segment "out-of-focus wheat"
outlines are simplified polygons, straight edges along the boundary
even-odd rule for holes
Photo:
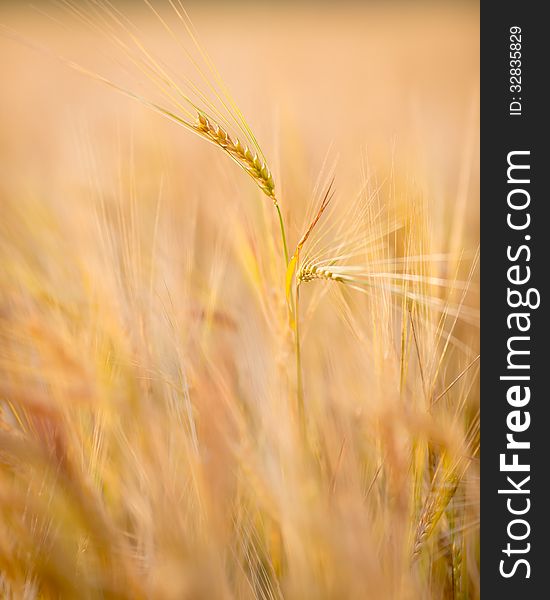
[[[438,169],[423,169],[419,159],[413,177],[363,119],[391,115],[391,129],[409,136],[413,120],[389,80],[384,111],[372,98],[378,88],[360,94],[353,85],[331,85],[330,102],[342,110],[319,110],[327,98],[320,92],[298,115],[300,135],[291,135],[291,119],[281,110],[280,144],[271,143],[269,166],[255,136],[215,70],[179,0],[145,3],[146,12],[100,0],[80,3],[66,2],[53,21],[68,26],[62,56],[87,49],[69,65],[115,88],[224,151],[192,142],[139,107],[130,119],[127,100],[79,79],[75,106],[84,107],[91,126],[68,132],[66,104],[71,85],[50,85],[61,74],[12,49],[0,114],[2,164],[9,166],[0,179],[3,214],[0,235],[0,596],[33,598],[356,598],[397,599],[478,597],[478,461],[479,448],[475,190],[462,183],[460,211],[452,203],[455,184],[476,177],[475,152],[458,148],[463,116],[441,116],[447,154],[430,138],[440,130],[424,126],[414,153],[403,143],[406,161],[437,147]],[[216,19],[208,7],[203,27],[222,58],[235,52],[232,76],[244,101],[262,89],[247,111],[268,145],[271,107],[299,87],[309,99],[300,66],[315,71],[318,61],[303,47],[331,50],[322,60],[322,82],[341,76],[354,38],[360,56],[370,56],[363,45],[374,35],[384,72],[401,72],[411,53],[394,31],[417,31],[401,13],[369,11],[335,26],[335,13],[324,17],[273,7],[265,14],[249,6],[216,7]],[[349,160],[336,168],[321,168],[317,150],[336,132]],[[441,22],[446,35],[460,25],[460,36],[445,50],[452,54],[475,29],[452,14]],[[99,47],[124,69],[94,66]],[[430,44],[423,59],[443,78]],[[368,158],[353,163],[365,138],[369,141]],[[255,186],[229,165],[226,154],[253,179]],[[48,27],[25,22],[32,32],[47,37]],[[466,88],[470,79],[456,72],[452,84]],[[441,29],[422,19],[424,35]],[[308,172],[321,170],[317,186],[310,184]],[[34,102],[39,90],[43,98],[39,116]],[[30,119],[6,118],[20,110]],[[287,89],[269,85],[279,77]],[[286,231],[294,252],[286,251]]]

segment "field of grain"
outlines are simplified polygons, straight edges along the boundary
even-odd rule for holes
[[[149,1],[3,2],[0,9],[0,598],[288,599],[463,600],[479,598],[479,293],[478,289],[479,127],[479,16],[476,2],[275,3],[196,2]]]

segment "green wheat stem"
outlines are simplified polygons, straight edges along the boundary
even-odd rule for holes
[[[295,343],[296,365],[297,389],[297,409],[300,425],[304,431],[305,429],[305,408],[304,403],[303,380],[302,372],[301,349],[300,337],[299,318],[299,284],[296,288],[295,317]]]
[[[285,263],[288,267],[289,262],[288,249],[284,224],[281,211],[279,206],[277,202],[274,203],[278,215],[280,228],[283,247],[284,257]]]

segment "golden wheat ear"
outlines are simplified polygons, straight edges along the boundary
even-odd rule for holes
[[[438,466],[433,476],[428,493],[424,501],[415,529],[411,557],[413,563],[419,558],[443,515],[453,499],[467,471],[470,457],[462,456],[453,460],[444,452],[439,461]]]
[[[275,186],[272,175],[265,161],[263,161],[245,145],[241,144],[238,138],[232,138],[221,126],[214,123],[203,113],[198,113],[198,123],[192,128],[209,141],[221,148],[250,175],[264,193],[276,203]]]
[[[477,326],[479,318],[478,311],[465,305],[464,299],[472,284],[473,271],[477,264],[477,254],[468,278],[463,281],[453,277],[443,277],[436,273],[430,274],[440,264],[450,262],[450,255],[437,253],[410,254],[407,246],[402,257],[392,253],[392,240],[407,233],[403,221],[386,214],[383,209],[372,207],[372,200],[368,200],[363,208],[359,208],[356,215],[342,219],[340,223],[349,223],[349,228],[337,233],[334,239],[325,240],[329,237],[325,231],[318,231],[314,239],[303,249],[308,236],[297,249],[295,270],[297,285],[306,284],[317,280],[335,282],[368,295],[383,294],[398,308],[412,304],[420,306],[424,310],[447,317],[453,317]],[[451,303],[450,294],[457,291],[462,292],[459,303]]]
[[[114,56],[122,55],[124,62],[130,71],[135,70],[136,74],[153,84],[155,92],[160,95],[160,100],[152,100],[145,94],[139,94],[109,78],[23,38],[15,32],[2,28],[9,37],[40,53],[54,58],[73,70],[112,88],[206,140],[220,148],[251,177],[265,195],[277,205],[274,179],[264,154],[255,136],[207,53],[200,43],[189,16],[180,2],[169,2],[170,18],[166,18],[147,0],[142,0],[144,5],[164,29],[176,48],[196,74],[196,80],[170,70],[168,66],[150,50],[139,36],[139,30],[129,18],[108,1],[98,0],[78,4],[69,0],[60,0],[60,8],[104,42],[106,50]],[[177,25],[181,26],[181,31],[174,30]],[[184,42],[190,43],[190,50]]]

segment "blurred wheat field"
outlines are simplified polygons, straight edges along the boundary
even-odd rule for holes
[[[241,119],[196,46],[179,2],[88,2],[39,3],[37,10],[14,1],[0,6],[0,200],[0,598],[297,599],[474,599],[479,597],[479,395],[478,386],[479,24],[477,3],[186,3],[193,25],[246,122]],[[98,74],[178,117],[171,120],[72,67],[66,61]],[[181,97],[183,88],[194,90],[195,109]],[[197,136],[172,121],[185,117]]]

